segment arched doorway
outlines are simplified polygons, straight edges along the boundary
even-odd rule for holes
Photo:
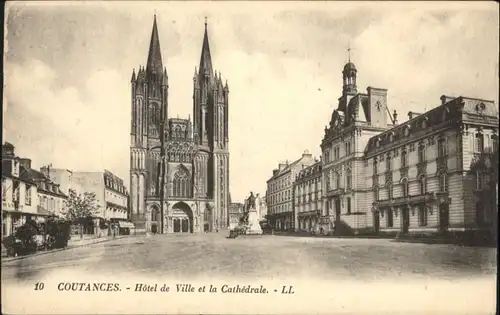
[[[151,218],[150,216],[151,222],[150,227],[150,231],[155,234],[159,232],[160,220],[161,220],[160,215],[160,211],[156,205],[152,205],[150,211]]]
[[[204,212],[204,232],[211,232],[213,229],[213,213],[211,208],[207,207]]]
[[[193,233],[193,213],[190,207],[186,203],[182,202],[178,202],[173,206],[172,211],[172,215],[173,233]]]

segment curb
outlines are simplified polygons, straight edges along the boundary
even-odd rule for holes
[[[121,239],[122,238],[117,238],[113,239],[106,239],[95,242],[79,245],[71,245],[64,248],[49,250],[45,251],[41,251],[28,255],[14,257],[2,258],[1,262],[6,263],[32,257],[40,256],[58,252],[75,248],[78,248],[92,245],[107,242],[109,241]]]

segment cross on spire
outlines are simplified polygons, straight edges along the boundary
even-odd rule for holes
[[[207,16],[205,16],[205,22],[204,25],[205,23],[205,28],[207,28]]]
[[[350,43],[347,50],[348,52],[348,62],[351,62],[351,50]]]

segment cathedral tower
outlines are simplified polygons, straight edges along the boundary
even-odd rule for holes
[[[131,82],[132,94],[131,152],[130,150],[131,199],[130,206],[131,216],[138,230],[161,231],[161,222],[166,233],[187,233],[216,230],[228,226],[229,189],[228,112],[228,99],[229,89],[227,83],[223,84],[222,75],[213,70],[208,35],[208,27],[206,21],[199,67],[195,72],[193,79],[193,119],[168,118],[168,79],[167,70],[162,59],[156,15],[154,18],[146,66],[139,66],[138,71],[133,70]],[[160,147],[166,148],[165,161],[165,176],[162,180]],[[162,182],[165,182],[163,203],[164,217],[161,221],[160,204],[162,199],[160,195]]]

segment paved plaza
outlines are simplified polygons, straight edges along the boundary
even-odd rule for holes
[[[229,239],[223,233],[215,234],[133,236],[97,244],[29,257],[2,263],[2,281],[34,281],[50,272],[61,270],[73,270],[109,274],[121,273],[139,276],[145,275],[149,276],[187,278],[205,277],[228,278],[234,277],[256,279],[307,277],[325,280],[342,280],[353,279],[366,281],[385,279],[404,280],[408,278],[419,278],[450,279],[482,277],[494,277],[496,273],[496,249],[490,248],[461,247],[453,245],[435,245],[404,243],[398,243],[383,239],[345,239],[277,236],[267,235]]]

